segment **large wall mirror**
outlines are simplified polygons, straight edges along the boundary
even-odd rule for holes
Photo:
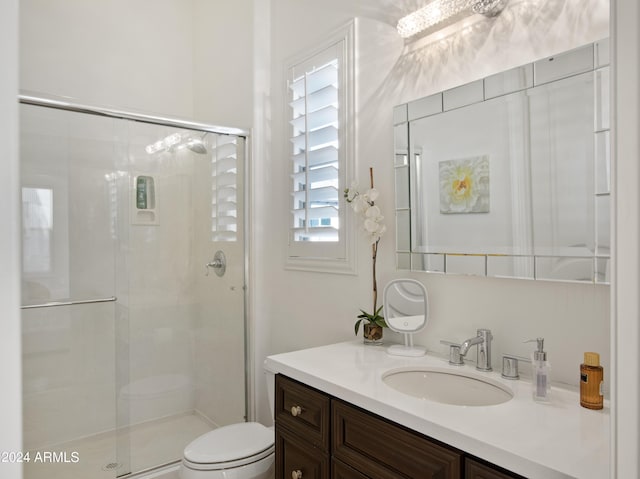
[[[610,255],[609,62],[609,42],[604,40],[396,107],[394,111],[397,250],[397,269],[537,279],[608,283]]]

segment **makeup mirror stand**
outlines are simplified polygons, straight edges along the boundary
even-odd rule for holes
[[[383,302],[387,326],[393,331],[402,333],[404,337],[404,345],[390,345],[386,351],[389,355],[400,356],[418,357],[426,354],[426,347],[414,346],[413,334],[422,330],[426,325],[428,317],[428,302],[426,289],[422,283],[411,279],[397,279],[390,282],[386,285],[383,294]]]

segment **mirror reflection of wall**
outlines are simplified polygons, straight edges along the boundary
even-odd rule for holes
[[[551,279],[608,283],[609,243],[608,85],[608,60],[601,52],[608,51],[608,41],[604,40],[397,107],[395,112],[397,253],[397,268],[403,269],[539,279]]]
[[[52,265],[53,207],[53,188],[44,188],[22,187],[23,242],[23,270],[24,274],[37,273],[51,273]]]

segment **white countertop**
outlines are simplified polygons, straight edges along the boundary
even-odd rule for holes
[[[549,404],[532,401],[530,382],[521,379],[513,381],[502,379],[499,372],[481,373],[469,364],[462,367],[474,374],[483,375],[506,386],[514,393],[514,398],[503,404],[492,406],[454,406],[413,397],[399,392],[386,385],[382,380],[382,374],[391,369],[407,367],[438,367],[461,371],[460,367],[450,366],[446,359],[429,355],[418,358],[404,358],[386,354],[384,346],[366,346],[360,341],[353,341],[270,356],[265,360],[265,368],[275,373],[280,373],[402,425],[531,479],[552,479],[556,478],[601,479],[609,478],[609,409],[606,403],[604,410],[594,411],[579,406],[579,396],[576,392],[553,387]]]

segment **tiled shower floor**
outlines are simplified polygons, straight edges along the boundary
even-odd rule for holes
[[[115,447],[115,432],[102,434],[72,441],[49,448],[44,448],[30,452],[31,461],[24,464],[24,479],[114,479],[117,475],[127,471],[117,467]],[[199,415],[186,414],[161,419],[131,427],[128,438],[124,437],[124,444],[128,440],[130,444],[131,472],[137,472],[180,459],[185,446],[195,438],[211,429],[211,425]],[[72,452],[77,452],[78,462],[34,462],[37,451],[43,459],[44,451],[66,451],[67,460],[72,461]]]

